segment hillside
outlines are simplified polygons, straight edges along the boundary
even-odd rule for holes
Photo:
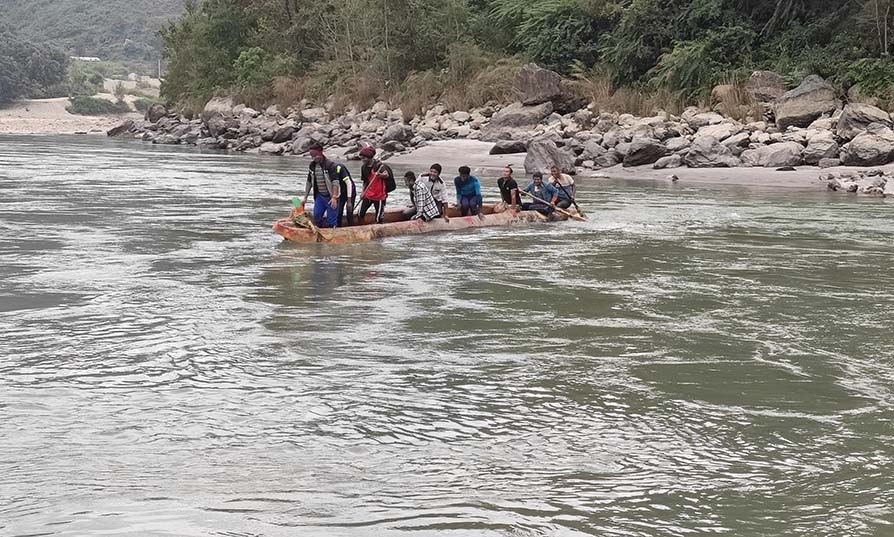
[[[2,21],[15,28],[20,36],[35,43],[45,43],[62,49],[71,55],[82,56],[95,56],[107,60],[121,61],[135,68],[141,66],[147,69],[159,58],[163,46],[156,33],[168,20],[178,17],[184,10],[184,0],[106,0],[99,2],[92,0],[3,0]]]

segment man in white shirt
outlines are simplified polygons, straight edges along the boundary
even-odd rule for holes
[[[556,188],[558,192],[558,200],[555,205],[562,209],[567,209],[572,205],[572,201],[575,197],[575,186],[574,179],[570,176],[560,172],[562,171],[555,165],[550,168],[551,175],[548,180],[548,183]]]

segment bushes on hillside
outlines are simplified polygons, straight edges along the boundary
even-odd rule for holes
[[[70,98],[70,105],[65,109],[72,114],[94,116],[126,113],[131,111],[130,107],[126,102],[122,101],[114,102],[103,99],[86,96],[77,96]]]

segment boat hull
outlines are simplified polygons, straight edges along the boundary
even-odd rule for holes
[[[448,221],[438,218],[430,222],[415,220],[387,222],[387,220],[397,217],[396,212],[386,215],[386,223],[360,225],[331,229],[321,229],[318,233],[305,228],[296,226],[290,218],[284,218],[274,223],[273,228],[275,232],[291,242],[302,243],[323,242],[329,244],[345,244],[365,242],[381,238],[437,232],[454,231],[476,228],[506,226],[535,222],[546,222],[548,218],[535,211],[525,211],[517,212],[509,211],[487,214],[482,218],[478,216],[451,216]]]

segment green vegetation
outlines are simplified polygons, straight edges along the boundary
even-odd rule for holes
[[[71,104],[66,109],[72,114],[95,116],[126,113],[131,111],[130,107],[125,101],[112,102],[104,99],[85,96],[70,97]]]
[[[133,106],[136,111],[141,113],[145,113],[152,105],[157,104],[164,104],[162,100],[144,97],[142,97],[137,99],[133,102]]]
[[[740,80],[756,69],[776,70],[793,83],[812,72],[828,78],[844,90],[858,82],[864,94],[889,94],[894,72],[889,55],[894,34],[894,0],[446,0],[435,2],[416,0],[323,0],[314,3],[295,0],[205,0],[189,4],[184,14],[161,31],[170,68],[162,94],[170,100],[196,105],[218,93],[240,93],[247,102],[291,101],[302,96],[318,102],[334,95],[339,104],[364,104],[384,96],[416,110],[438,98],[457,107],[487,99],[511,98],[512,69],[527,60],[576,77],[583,94],[629,99],[696,101],[707,97],[713,84]]]
[[[45,43],[64,50],[68,55],[98,57],[103,60],[122,62],[128,66],[128,70],[148,74],[155,74],[163,43],[156,32],[170,19],[178,17],[183,11],[185,0],[38,0],[2,0],[2,19],[17,30],[22,37],[36,43]]]
[[[0,103],[7,102],[22,97],[44,97],[53,96],[63,84],[68,59],[61,51],[33,44],[22,39],[6,28],[0,25]]]

